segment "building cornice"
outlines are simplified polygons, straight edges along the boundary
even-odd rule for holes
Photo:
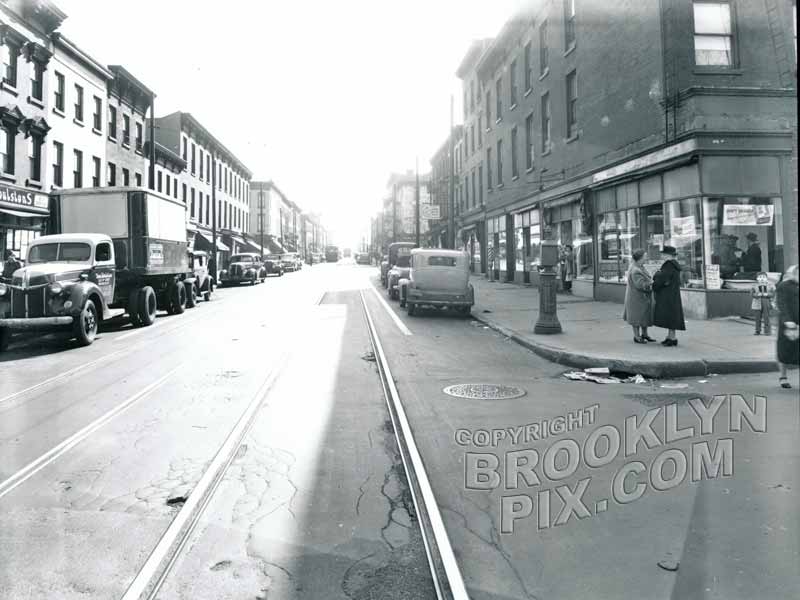
[[[56,49],[64,51],[82,63],[96,74],[106,81],[113,78],[113,73],[59,32],[55,32],[50,35]]]
[[[179,112],[182,129],[197,133],[211,143],[212,149],[216,151],[215,154],[219,155],[245,174],[247,180],[252,179],[252,172],[229,150],[202,125],[191,113],[185,112]],[[173,115],[167,115],[165,118]]]

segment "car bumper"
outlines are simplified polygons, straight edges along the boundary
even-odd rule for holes
[[[17,330],[39,329],[57,326],[62,326],[71,325],[74,320],[72,316],[55,316],[53,317],[23,318],[0,318],[0,327]]]
[[[413,294],[407,292],[406,300],[415,304],[422,305],[442,307],[470,307],[474,305],[474,300],[468,297],[448,297],[440,295]]]

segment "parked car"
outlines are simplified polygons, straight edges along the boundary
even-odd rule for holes
[[[411,253],[409,276],[400,280],[400,305],[406,307],[408,314],[413,316],[419,308],[424,306],[438,308],[454,309],[464,315],[469,315],[474,304],[474,288],[469,282],[470,273],[469,266],[470,261],[467,253],[462,251],[437,249],[413,249]]]
[[[301,261],[298,253],[285,253],[281,255],[281,263],[283,268],[285,272],[291,271],[293,272],[299,270],[301,267]]]
[[[238,285],[242,283],[248,283],[251,285],[262,282],[266,279],[266,270],[260,258],[260,255],[255,253],[242,253],[232,255],[228,263],[228,268],[220,272],[220,286],[233,285]]]
[[[282,259],[280,254],[269,254],[264,257],[264,265],[268,276],[271,275],[283,276],[284,270]]]
[[[355,255],[355,260],[357,264],[364,265],[370,265],[370,256],[368,252],[362,252]]]
[[[187,307],[194,307],[199,296],[205,301],[209,301],[214,289],[214,281],[208,271],[209,258],[206,251],[189,251],[189,259],[190,271],[193,281],[187,281]]]
[[[388,255],[383,255],[381,259],[380,266],[380,280],[382,287],[386,288],[388,282],[387,277],[389,269]]]
[[[407,278],[410,266],[411,251],[416,245],[411,242],[397,242],[389,245],[389,269],[387,275],[387,287],[389,299],[396,300],[399,298],[399,280],[403,278]]]

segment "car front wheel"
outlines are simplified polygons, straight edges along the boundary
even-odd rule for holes
[[[74,325],[75,336],[80,346],[88,346],[95,340],[99,325],[97,308],[92,300],[87,300],[83,308]]]
[[[0,326],[0,352],[5,352],[9,345],[11,336],[11,332],[6,328]]]

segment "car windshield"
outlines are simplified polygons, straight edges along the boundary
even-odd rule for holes
[[[231,263],[250,263],[255,261],[254,257],[247,255],[235,255],[231,257]]]
[[[410,266],[410,262],[411,256],[409,255],[406,255],[402,256],[398,256],[395,263],[395,266],[400,267],[408,267]]]
[[[275,254],[271,254],[264,257],[266,258],[264,259],[273,261],[280,260],[280,255]]]
[[[51,262],[89,262],[91,255],[91,246],[86,243],[78,243],[74,242],[64,243],[57,243],[45,243],[32,246],[29,252],[28,261],[30,264]]]

